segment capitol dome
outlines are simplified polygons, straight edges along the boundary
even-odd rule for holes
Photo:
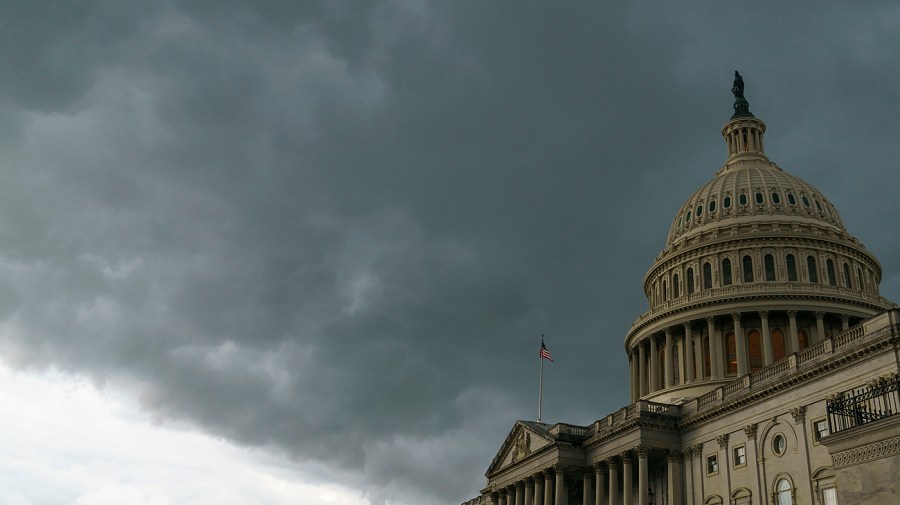
[[[894,306],[878,293],[882,270],[876,258],[856,239],[849,235],[835,207],[817,188],[777,166],[764,154],[765,123],[753,115],[743,94],[743,80],[736,74],[734,114],[721,130],[728,151],[724,165],[685,201],[674,218],[664,247],[644,278],[644,289],[650,308],[636,319],[624,342],[632,367],[632,400],[672,401],[693,397],[803,351],[869,317]]]

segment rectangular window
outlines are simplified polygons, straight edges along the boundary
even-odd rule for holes
[[[835,487],[829,487],[831,488],[826,488],[822,490],[823,501],[823,505],[838,505],[837,495]]]
[[[813,425],[814,431],[814,437],[816,442],[820,442],[822,438],[829,436],[829,428],[827,420],[823,419],[822,420],[814,421]]]
[[[741,446],[734,447],[733,452],[734,467],[738,467],[746,465],[746,451],[745,446],[741,445]]]
[[[718,473],[718,468],[717,455],[711,455],[707,457],[707,475],[713,475]]]

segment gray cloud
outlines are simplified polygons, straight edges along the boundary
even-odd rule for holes
[[[269,448],[323,469],[320,478],[355,485],[376,503],[440,503],[465,500],[483,484],[481,474],[514,419],[534,417],[536,339],[544,332],[558,363],[547,371],[545,412],[548,419],[587,423],[626,403],[623,339],[631,320],[645,308],[640,281],[664,241],[671,217],[684,198],[712,175],[725,157],[718,131],[729,115],[731,71],[743,71],[752,111],[768,122],[767,151],[779,165],[816,185],[835,202],[849,228],[884,262],[883,294],[900,299],[900,244],[891,227],[900,210],[893,195],[898,179],[892,148],[899,131],[893,118],[898,36],[887,21],[897,16],[894,4],[834,9],[753,10],[719,5],[613,9],[589,2],[568,4],[385,1],[376,3],[290,2],[145,2],[139,10],[101,1],[18,6],[2,21],[0,59],[9,73],[0,88],[3,181],[0,185],[0,354],[18,367],[57,366],[103,380],[142,384],[134,393],[153,417],[184,420],[239,443]]]

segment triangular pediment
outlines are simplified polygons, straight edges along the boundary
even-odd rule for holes
[[[538,450],[554,442],[554,438],[548,432],[550,425],[535,422],[519,420],[515,423],[485,474],[489,475],[499,470],[525,459]]]

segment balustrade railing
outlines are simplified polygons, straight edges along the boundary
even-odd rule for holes
[[[900,413],[900,374],[894,374],[887,377],[881,377],[864,386],[836,395],[826,400],[826,409],[828,416],[830,433],[836,433],[853,428]]]

